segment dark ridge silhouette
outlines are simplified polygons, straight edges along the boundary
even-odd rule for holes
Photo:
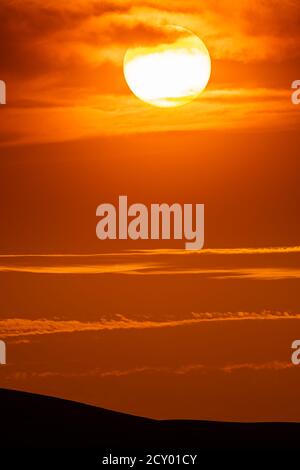
[[[150,451],[154,449],[184,451],[190,449],[195,449],[199,451],[207,449],[295,449],[300,447],[300,423],[242,423],[177,420],[169,420],[161,421],[138,417],[66,400],[28,393],[4,389],[0,389],[0,448],[5,449],[93,449],[115,451],[129,449]]]

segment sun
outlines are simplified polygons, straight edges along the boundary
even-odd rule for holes
[[[132,92],[141,100],[154,106],[161,107],[175,107],[183,105],[197,98],[205,88],[209,80],[211,72],[211,61],[209,53],[203,41],[196,35],[187,29],[177,26],[165,26],[162,31],[164,36],[159,43],[130,48],[125,54],[123,68],[126,81]]]

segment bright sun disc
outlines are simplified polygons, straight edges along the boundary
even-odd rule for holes
[[[124,58],[124,75],[127,83],[132,92],[141,100],[152,105],[160,107],[176,107],[187,103],[197,98],[204,89],[209,81],[211,70],[211,62],[209,52],[200,38],[185,28],[174,26],[168,26],[164,28],[166,38],[158,44],[136,47],[128,49]]]

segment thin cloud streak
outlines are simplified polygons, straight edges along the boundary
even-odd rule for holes
[[[129,250],[117,252],[89,253],[36,253],[8,254],[0,253],[0,258],[14,258],[18,259],[30,257],[35,258],[48,258],[46,257],[54,258],[59,257],[64,258],[72,257],[76,258],[87,257],[118,256],[128,256],[133,254],[158,255],[162,254],[163,255],[167,254],[174,255],[186,255],[191,256],[195,254],[213,254],[230,255],[237,254],[235,255],[246,254],[277,254],[300,253],[300,245],[298,246],[263,247],[216,248],[203,249],[199,251],[192,251],[177,249],[151,249]]]
[[[230,248],[219,248],[203,249],[199,251],[192,252],[185,250],[166,249],[150,250],[138,250],[136,251],[132,250],[131,253],[156,254],[190,255],[188,256],[195,254],[202,255],[209,254],[229,255],[260,254],[279,254],[300,253],[300,246],[287,246],[285,247],[268,247]]]
[[[300,269],[294,268],[250,268],[246,269],[240,269],[235,272],[230,273],[226,271],[225,275],[219,275],[214,278],[221,280],[230,279],[242,279],[265,280],[273,280],[296,279],[300,279]]]
[[[269,361],[271,362],[259,363],[254,363],[234,364],[225,366],[223,369],[224,372],[231,373],[236,372],[242,370],[248,370],[259,371],[272,370],[277,371],[295,368],[295,366],[291,363],[293,362],[277,361]]]
[[[281,361],[270,361],[259,363],[245,363],[229,364],[217,366],[209,366],[205,364],[188,364],[177,367],[156,367],[147,365],[139,367],[124,369],[103,370],[98,368],[76,372],[47,371],[39,372],[17,371],[7,376],[7,380],[26,380],[36,378],[46,379],[59,377],[64,378],[89,378],[93,377],[102,379],[119,378],[142,374],[171,374],[179,376],[183,376],[194,373],[206,373],[210,371],[219,372],[227,374],[231,374],[243,371],[281,371],[296,368],[291,362]]]
[[[270,280],[300,279],[300,269],[294,268],[255,268],[211,269],[191,268],[172,266],[173,267],[155,265],[150,263],[141,263],[139,264],[133,263],[124,265],[120,264],[106,265],[60,266],[49,266],[45,267],[37,266],[0,266],[0,272],[7,273],[14,273],[60,275],[121,275],[150,276],[200,275],[217,280],[243,279],[262,280]]]
[[[255,320],[300,320],[300,313],[264,311],[261,312],[239,312],[213,313],[209,312],[201,313],[192,313],[190,318],[179,320],[158,321],[146,320],[142,320],[138,321],[121,315],[116,315],[115,319],[109,320],[104,319],[100,321],[86,322],[75,320],[59,320],[39,319],[35,320],[16,318],[11,318],[0,320],[1,339],[32,336],[68,333],[91,332],[126,330],[137,330],[152,329],[171,328],[191,326],[209,322]]]
[[[27,266],[6,266],[4,265],[0,266],[0,272],[30,273],[33,274],[132,274],[136,274],[143,271],[145,269],[154,269],[157,267],[153,264],[137,263],[129,263],[127,264],[108,264],[88,265],[48,266],[35,266],[31,265]]]
[[[92,254],[1,254],[0,272],[7,273],[72,275],[85,275],[89,274],[98,275],[128,275],[151,276],[174,275],[199,275],[221,280],[232,279],[276,280],[285,279],[300,279],[300,268],[294,265],[289,266],[291,259],[284,256],[300,254],[300,246],[288,246],[286,247],[244,248],[222,248],[204,249],[196,252],[174,249],[146,250],[133,250]],[[236,261],[234,265],[226,267],[225,263],[232,263]],[[254,257],[257,266],[253,266],[253,261],[250,257]],[[178,265],[178,257],[181,258],[182,263]],[[220,266],[222,255],[224,260]],[[249,260],[252,265],[247,266]]]

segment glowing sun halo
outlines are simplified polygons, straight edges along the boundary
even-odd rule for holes
[[[162,40],[159,44],[136,47],[128,49],[124,58],[124,75],[127,83],[132,92],[141,100],[152,105],[160,107],[176,107],[187,103],[195,99],[204,89],[209,81],[211,70],[211,62],[209,53],[205,45],[198,36],[186,29],[176,26],[168,26],[163,29],[166,34],[166,40]]]

